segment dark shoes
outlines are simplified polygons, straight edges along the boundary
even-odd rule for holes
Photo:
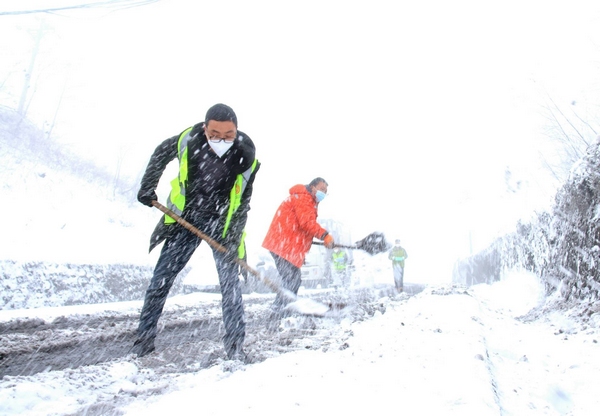
[[[130,349],[130,353],[135,354],[139,357],[142,357],[154,351],[155,349],[154,338],[138,338],[134,343],[133,347]]]
[[[232,352],[228,352],[227,355],[228,360],[236,361],[240,361],[244,363],[248,363],[249,361],[248,356],[243,349],[239,348],[241,349]]]
[[[240,361],[244,363],[248,363],[248,356],[243,349],[243,342],[239,343],[235,342],[231,345],[227,345],[227,342],[225,346],[228,360],[233,360]]]
[[[140,358],[149,354],[155,351],[154,338],[138,338],[128,353],[138,355],[136,356]],[[248,356],[243,349],[241,345],[234,343],[227,351],[227,360],[233,360],[240,361],[244,363],[248,363]]]

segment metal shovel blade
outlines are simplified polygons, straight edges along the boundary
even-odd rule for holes
[[[387,251],[391,249],[391,243],[387,242],[383,233],[377,232],[373,232],[363,239],[355,243],[356,248],[363,250],[372,255],[382,253]]]

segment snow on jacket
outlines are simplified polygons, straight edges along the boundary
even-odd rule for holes
[[[283,201],[275,214],[262,245],[266,249],[278,255],[298,267],[302,266],[307,252],[310,250],[313,238],[323,239],[327,231],[317,223],[317,217],[318,203],[306,185],[296,185],[289,189],[290,196]]]
[[[222,244],[226,245],[230,249],[235,249],[241,238],[247,219],[254,180],[258,167],[254,171],[242,196],[241,205],[235,213],[232,219],[227,241],[221,237],[229,205],[230,193],[238,174],[243,173],[251,166],[255,158],[255,145],[246,134],[238,130],[238,136],[230,149],[220,158],[211,151],[203,130],[204,122],[194,125],[191,133],[193,137],[188,143],[188,178],[185,207],[182,217]],[[139,188],[155,190],[163,173],[170,162],[178,157],[178,144],[180,133],[162,142],[156,149],[151,157]],[[174,227],[170,225],[164,225],[162,217],[155,229],[151,238],[150,250],[170,235]]]

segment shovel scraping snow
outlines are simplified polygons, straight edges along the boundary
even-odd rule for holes
[[[330,307],[322,303],[306,298],[301,299],[294,293],[282,287],[278,284],[251,267],[243,260],[237,257],[237,253],[231,255],[232,260],[257,278],[272,290],[291,303],[286,307],[302,314],[314,316],[324,316],[330,309]],[[191,224],[157,201],[152,201],[153,206],[172,218],[179,224],[208,243],[214,249],[223,253],[229,253],[229,250]]]

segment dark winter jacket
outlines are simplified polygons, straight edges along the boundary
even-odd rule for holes
[[[246,223],[252,191],[252,185],[259,167],[259,163],[249,179],[243,194],[241,204],[233,216],[225,239],[222,235],[229,206],[230,193],[237,176],[250,168],[255,158],[255,145],[245,133],[238,131],[238,135],[231,148],[220,158],[212,151],[205,136],[202,122],[193,127],[188,145],[188,180],[186,188],[186,202],[182,217],[218,242],[233,250],[237,247]],[[178,156],[178,143],[180,134],[166,140],[157,147],[151,157],[141,182],[140,194],[155,190],[167,165]],[[176,225],[166,225],[161,219],[151,238],[150,251],[171,234]]]

